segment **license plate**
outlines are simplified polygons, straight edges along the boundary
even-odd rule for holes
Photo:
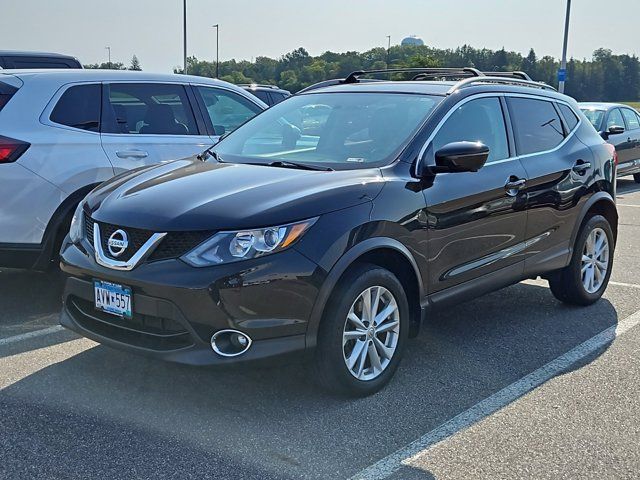
[[[94,280],[94,286],[95,308],[98,310],[121,317],[128,318],[132,318],[132,296],[130,288],[114,283],[98,280]]]

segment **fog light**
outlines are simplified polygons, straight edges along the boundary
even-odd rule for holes
[[[218,354],[225,357],[233,357],[238,356],[246,352],[250,348],[252,341],[250,337],[242,332],[231,329],[227,329],[216,332],[211,338],[211,345],[213,350]]]

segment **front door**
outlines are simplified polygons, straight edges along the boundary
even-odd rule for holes
[[[116,173],[146,165],[188,157],[201,152],[212,144],[212,139],[197,122],[194,107],[191,102],[185,86],[180,84],[131,82],[133,83],[106,83],[103,89],[103,111],[102,146],[113,166]]]
[[[521,253],[524,248],[526,221],[526,196],[524,192],[526,185],[526,172],[517,158],[511,158],[507,134],[503,103],[498,96],[475,98],[454,109],[435,135],[423,161],[432,165],[437,151],[448,143],[460,141],[480,141],[490,148],[488,163],[477,172],[437,174],[429,187],[424,190],[429,228],[429,275],[431,293],[466,282],[501,269],[509,269],[508,274],[512,277],[522,274],[524,264]]]

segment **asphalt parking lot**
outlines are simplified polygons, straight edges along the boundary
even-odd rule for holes
[[[313,386],[303,365],[287,365],[269,369],[209,370],[162,363],[116,351],[56,328],[61,286],[60,276],[7,270],[0,273],[0,478],[104,478],[325,479],[540,478],[637,478],[640,467],[640,269],[640,185],[624,179],[618,185],[620,228],[612,281],[602,301],[588,308],[568,308],[553,299],[544,281],[528,281],[434,315],[411,345],[391,386],[371,397],[357,400],[334,399]]]

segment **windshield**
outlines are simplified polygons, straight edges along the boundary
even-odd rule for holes
[[[585,108],[581,108],[582,111],[587,118],[590,122],[595,128],[595,129],[599,131],[601,126],[604,115],[604,110],[600,110]]]
[[[412,94],[380,93],[318,93],[294,96],[262,113],[239,128],[217,145],[214,150],[222,161],[236,163],[255,163],[294,162],[300,164],[322,166],[334,169],[351,169],[385,165],[391,162],[408,142],[442,97]]]

